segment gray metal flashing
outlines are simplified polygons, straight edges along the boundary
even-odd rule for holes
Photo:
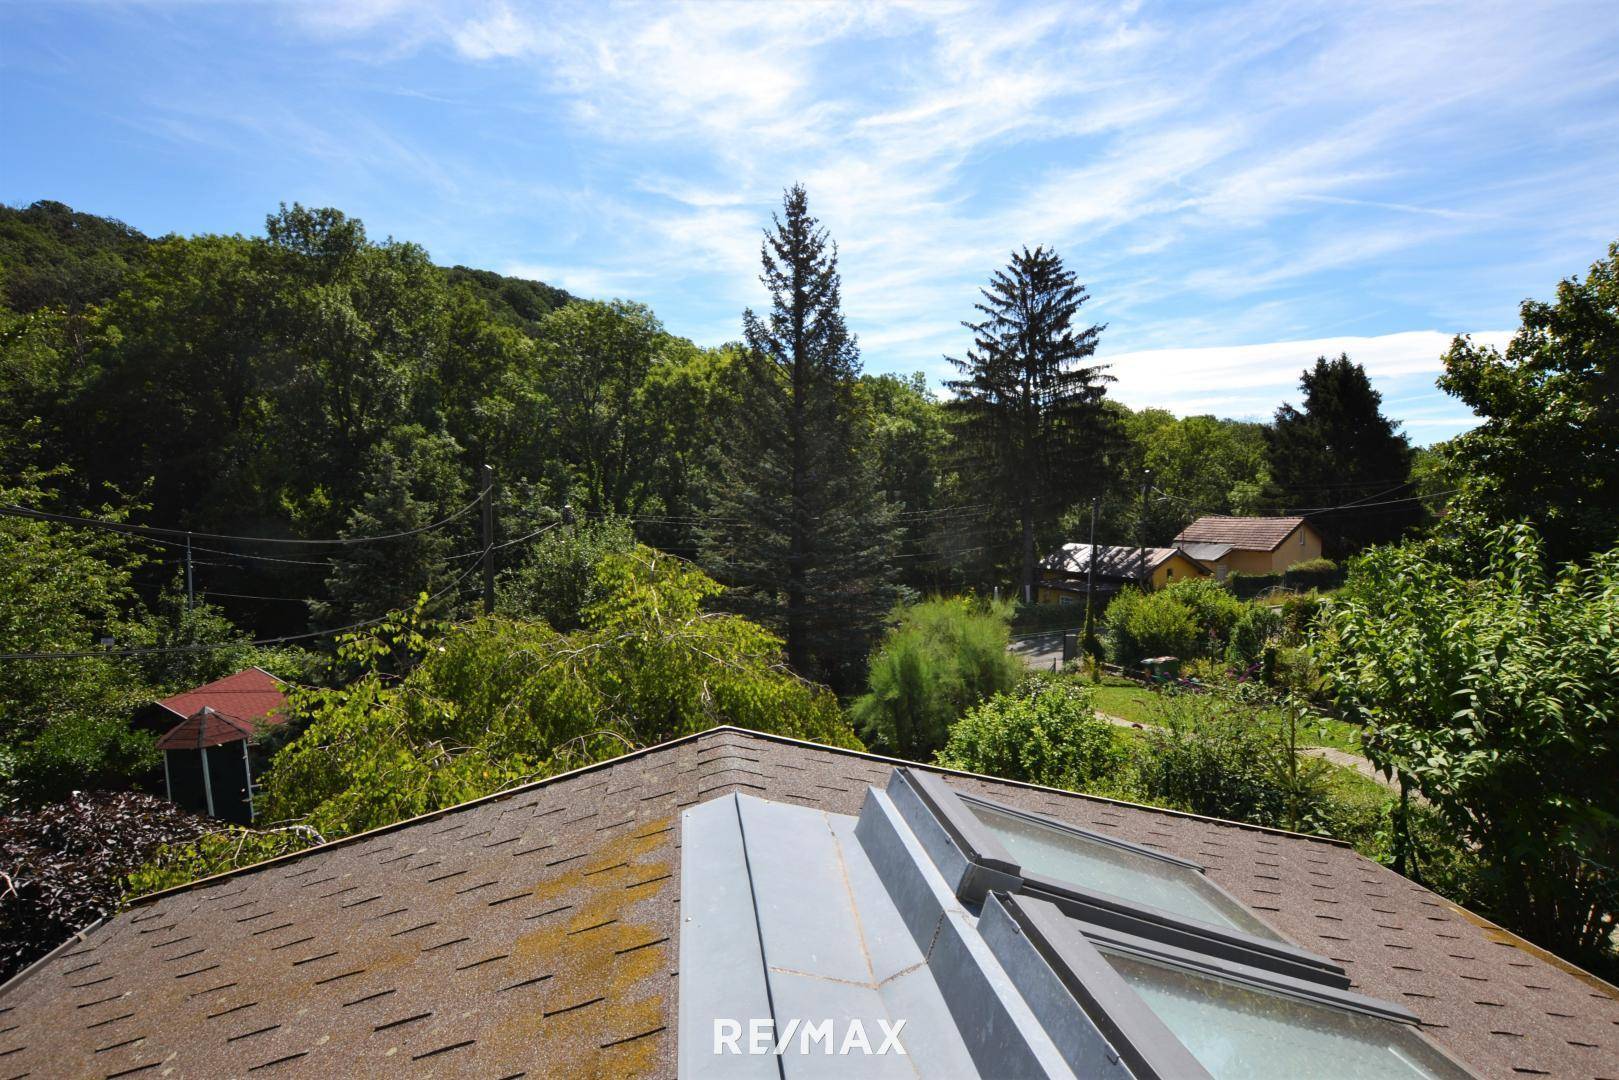
[[[996,838],[957,801],[955,793],[936,778],[907,769],[897,769],[891,774],[887,790],[894,804],[947,881],[953,895],[976,905],[992,890],[1017,888],[1021,883],[1015,863]]]
[[[1207,1071],[1083,936],[1075,932],[1058,909],[1042,900],[1002,895],[992,899],[1015,925],[1118,1054],[1131,1073],[1142,1080],[1212,1080]]]
[[[977,929],[989,948],[1012,978],[1022,996],[1044,1028],[1080,1076],[1102,1080],[1132,1077],[1131,1071],[1097,1025],[1077,1005],[1075,997],[1056,970],[1048,963],[994,893],[984,903]]]
[[[714,1017],[746,1018],[773,1016],[761,942],[736,795],[731,795],[697,805],[682,812],[680,975],[677,1052],[679,1075],[713,1077],[717,1080],[780,1078],[780,1070],[774,1057],[713,1054]]]

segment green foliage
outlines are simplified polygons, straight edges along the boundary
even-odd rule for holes
[[[1272,479],[1273,504],[1290,508],[1345,507],[1310,515],[1331,550],[1351,553],[1369,544],[1396,540],[1422,517],[1419,503],[1355,506],[1408,495],[1413,453],[1408,440],[1381,411],[1382,400],[1362,366],[1343,355],[1333,360],[1321,357],[1300,376],[1303,409],[1284,403],[1265,432],[1267,465]]]
[[[306,827],[297,826],[264,830],[231,827],[206,833],[191,841],[166,843],[151,852],[147,860],[128,874],[126,898],[133,898],[300,851],[321,841],[323,837]]]
[[[1259,663],[1270,640],[1280,630],[1281,620],[1270,606],[1249,603],[1242,606],[1241,612],[1232,626],[1226,653],[1227,662],[1239,669],[1245,669]]]
[[[1161,697],[1152,727],[1147,729],[1138,770],[1146,797],[1189,812],[1262,824],[1274,824],[1282,819],[1289,800],[1268,767],[1269,731],[1256,721],[1251,709],[1223,695],[1182,693]]]
[[[78,786],[120,782],[155,762],[151,739],[133,734],[126,723],[130,708],[140,699],[142,687],[137,667],[129,660],[91,656],[66,660],[19,660],[0,663],[0,802],[18,798],[37,802],[62,797]],[[12,516],[0,516],[0,637],[9,652],[34,653],[94,651],[105,636],[124,644],[144,634],[131,577],[143,560],[127,536]],[[0,502],[49,507],[55,497],[51,485],[64,479],[60,470],[50,475],[29,471],[18,484],[0,485]],[[122,504],[102,507],[104,516],[119,517],[128,511]]]
[[[975,497],[995,507],[991,527],[998,531],[1015,519],[1018,530],[1004,550],[1018,550],[1024,600],[1032,599],[1036,579],[1038,534],[1052,526],[1073,501],[1098,492],[1100,471],[1075,465],[1099,457],[1112,437],[1112,415],[1101,406],[1109,377],[1093,360],[1103,326],[1078,327],[1076,320],[1089,294],[1054,250],[1025,248],[993,275],[976,308],[983,321],[965,324],[975,337],[964,359],[951,359],[960,377],[946,383],[954,395],[948,406],[956,417],[964,482]]]
[[[890,630],[870,657],[867,692],[855,700],[849,714],[862,737],[876,748],[915,760],[924,760],[945,744],[952,724],[981,701],[1014,685],[1022,674],[1021,662],[1007,650],[1010,605],[981,603],[970,598],[935,598],[896,609]]]
[[[503,573],[497,585],[497,612],[514,618],[543,619],[555,630],[566,632],[580,628],[586,611],[602,598],[599,569],[607,557],[631,553],[635,546],[634,532],[626,520],[612,517],[553,527],[532,545],[520,564]]]
[[[1504,355],[1459,336],[1445,357],[1439,386],[1465,403],[1484,422],[1443,447],[1441,470],[1461,490],[1454,496],[1451,532],[1462,533],[1477,519],[1492,523],[1531,520],[1542,533],[1550,560],[1576,560],[1611,547],[1619,533],[1619,375],[1619,244],[1616,240],[1583,280],[1569,278],[1559,283],[1554,303],[1526,300],[1520,308],[1521,325]]]
[[[1163,655],[1186,657],[1195,655],[1201,643],[1195,612],[1166,590],[1150,593],[1135,589],[1125,589],[1112,599],[1103,618],[1109,657],[1114,663],[1127,668],[1137,666],[1143,659]]]
[[[1162,595],[1187,607],[1192,612],[1200,640],[1194,656],[1218,657],[1223,655],[1233,627],[1247,607],[1219,583],[1208,577],[1173,582],[1161,591]]]
[[[856,685],[868,645],[899,596],[894,556],[899,540],[895,510],[879,487],[879,477],[867,449],[872,424],[860,411],[858,348],[843,319],[836,248],[811,212],[802,185],[786,191],[783,206],[760,251],[771,307],[762,315],[744,312],[745,349],[737,365],[739,404],[719,442],[711,508],[701,539],[703,559],[733,590],[726,603],[782,633],[792,669],[846,690]]]
[[[1495,916],[1530,938],[1570,955],[1597,957],[1612,948],[1609,938],[1619,899],[1614,868],[1619,865],[1619,789],[1612,783],[1619,761],[1619,550],[1595,556],[1586,567],[1571,565],[1554,576],[1547,572],[1541,542],[1527,526],[1504,526],[1482,536],[1483,566],[1467,578],[1422,545],[1377,549],[1354,563],[1349,581],[1324,611],[1317,648],[1327,686],[1345,716],[1365,724],[1365,753],[1375,764],[1419,790],[1479,857],[1481,881]]]
[[[859,747],[830,693],[796,678],[780,663],[780,639],[739,617],[705,611],[703,604],[721,591],[713,581],[685,562],[643,548],[628,556],[609,556],[598,569],[600,597],[585,610],[583,628],[566,635],[543,623],[492,617],[444,628],[423,622],[419,612],[344,642],[339,657],[360,674],[340,689],[293,691],[290,707],[308,727],[276,757],[264,781],[264,813],[272,820],[299,820],[331,838],[382,825],[725,722],[841,746]],[[401,680],[378,668],[403,654],[420,658]]]
[[[948,743],[934,757],[937,765],[1078,791],[1119,790],[1126,782],[1128,755],[1116,738],[1113,726],[1095,715],[1095,704],[1089,688],[1075,680],[1032,676],[1013,691],[998,694],[970,710],[950,731]]]

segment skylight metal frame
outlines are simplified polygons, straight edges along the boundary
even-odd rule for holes
[[[1459,1080],[1474,1076],[1470,1069],[1423,1033],[1418,1018],[1403,1007],[1343,989],[1131,935],[1073,918],[1045,898],[997,892],[985,903],[999,908],[1015,925],[1129,1067],[1141,1080],[1203,1078],[1210,1076],[1173,1031],[1139,995],[1107,959],[1104,949],[1238,986],[1310,1004],[1403,1025],[1440,1066]]]
[[[1057,905],[1068,917],[1135,938],[1158,942],[1165,947],[1186,950],[1339,989],[1351,984],[1341,965],[1289,943],[1275,928],[1206,875],[1203,866],[1182,858],[978,796],[956,792],[935,775],[916,769],[896,769],[937,819],[969,865],[982,871],[964,876],[958,895],[966,902],[980,903],[990,889],[1012,891],[1040,897]],[[1027,871],[971,809],[970,802],[1096,843],[1193,872],[1216,895],[1272,932],[1274,939],[1173,913],[1145,903]]]

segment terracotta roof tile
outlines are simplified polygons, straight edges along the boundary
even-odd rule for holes
[[[1175,537],[1175,545],[1194,543],[1225,544],[1240,550],[1274,551],[1298,526],[1305,523],[1304,517],[1250,517],[1206,516],[1196,520]]]
[[[124,1075],[359,1076],[427,1072],[455,1076],[674,1075],[681,807],[736,790],[844,814],[857,813],[868,786],[886,783],[890,761],[723,727],[582,771],[158,896],[114,918],[0,991],[0,1061],[7,1075]],[[1341,960],[1361,990],[1411,1007],[1434,1037],[1483,1076],[1609,1076],[1619,1055],[1619,993],[1336,843],[989,779],[947,774],[951,785],[1200,861],[1214,878],[1295,943]]]

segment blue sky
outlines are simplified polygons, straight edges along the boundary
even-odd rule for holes
[[[841,248],[846,310],[870,370],[948,374],[942,356],[961,353],[977,288],[1017,244],[1053,244],[1089,285],[1119,397],[1130,404],[1249,417],[1268,416],[1317,353],[1347,351],[1366,366],[1415,441],[1430,442],[1468,426],[1467,411],[1431,386],[1451,333],[1504,343],[1523,297],[1549,297],[1559,278],[1583,272],[1619,234],[1619,25],[1613,4],[905,4],[583,5],[373,0],[357,3],[0,3],[0,199],[12,205],[50,197],[154,232],[256,232],[280,200],[335,206],[362,218],[372,233],[420,241],[438,259],[542,278],[583,295],[646,301],[671,330],[708,345],[738,337],[741,308],[759,304],[758,234],[785,185],[801,180]]]

